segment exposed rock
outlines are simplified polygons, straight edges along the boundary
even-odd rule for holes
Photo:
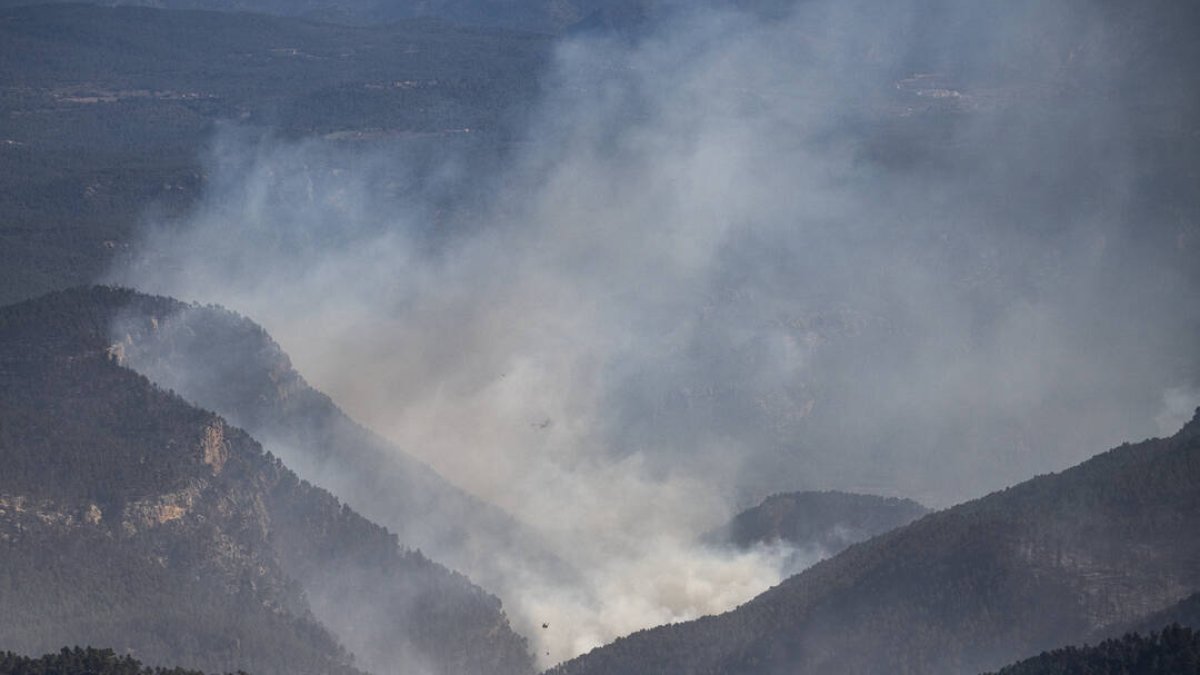
[[[203,457],[203,462],[211,467],[214,475],[220,474],[229,454],[229,448],[224,437],[224,423],[218,420],[205,427],[201,446]]]

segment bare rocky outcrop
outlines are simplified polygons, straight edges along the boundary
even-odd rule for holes
[[[218,420],[205,427],[201,444],[203,462],[211,467],[214,475],[220,473],[229,456],[229,447],[225,440],[224,423]]]

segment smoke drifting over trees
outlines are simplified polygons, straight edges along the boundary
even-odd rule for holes
[[[872,491],[943,505],[1077,462],[1099,448],[1172,429],[1196,403],[1200,210],[1194,190],[1199,140],[1179,131],[1196,120],[1197,98],[1186,71],[1200,56],[1186,38],[1188,9],[1154,2],[1127,9],[1108,2],[801,2],[782,19],[728,8],[668,8],[634,36],[565,38],[544,77],[541,99],[514,122],[517,141],[502,146],[464,133],[368,148],[318,139],[284,141],[251,129],[226,128],[208,154],[209,195],[182,222],[149,222],[136,254],[110,272],[109,280],[192,300],[218,302],[260,321],[291,355],[299,371],[354,416],[471,492],[498,504],[537,530],[586,580],[570,594],[513,570],[509,611],[532,627],[548,617],[553,630],[535,632],[556,661],[634,629],[730,608],[780,580],[777,553],[719,554],[693,543],[743,504],[774,491],[817,487]]]

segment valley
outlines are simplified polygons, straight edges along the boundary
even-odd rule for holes
[[[202,673],[380,675],[947,673],[1200,674],[1200,537],[1200,190],[1200,10],[1185,2],[905,0],[445,0],[393,3],[370,0],[166,0],[153,2],[0,2],[0,675],[198,675]]]

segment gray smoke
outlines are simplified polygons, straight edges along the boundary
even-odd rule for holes
[[[1197,386],[1195,250],[1200,232],[1195,207],[1155,181],[1145,146],[1189,118],[1120,12],[1097,3],[804,2],[780,20],[727,9],[679,10],[635,38],[583,36],[563,41],[521,143],[484,163],[471,143],[437,146],[437,161],[409,143],[364,148],[321,141],[286,142],[236,127],[222,130],[208,158],[210,193],[185,223],[149,223],[137,256],[109,279],[154,292],[229,306],[265,325],[309,380],[359,419],[462,486],[531,524],[587,579],[573,593],[506,570],[524,591],[504,600],[554,662],[638,628],[728,609],[778,581],[785,552],[717,553],[695,544],[696,536],[724,522],[734,507],[776,490],[838,488],[908,496],[941,506],[1077,462],[1122,441],[1149,436],[1176,419],[1177,399]]]

